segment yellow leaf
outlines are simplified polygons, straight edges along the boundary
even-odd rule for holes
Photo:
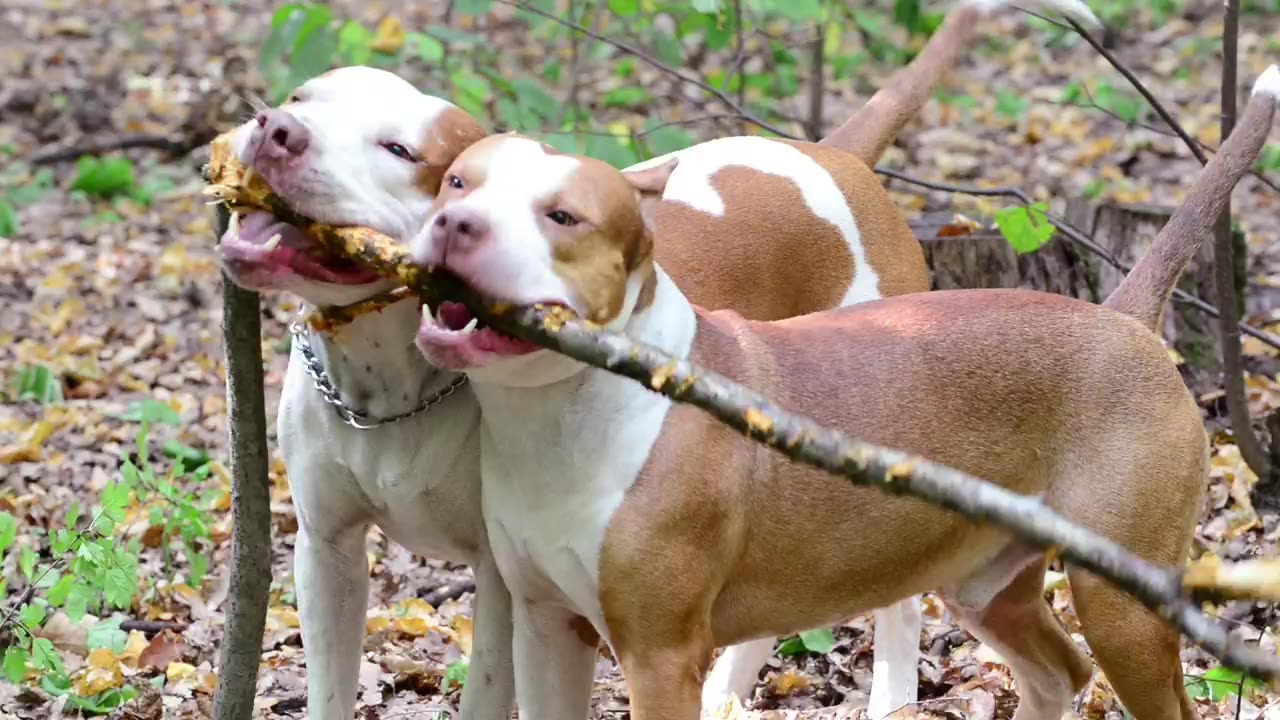
[[[118,657],[119,661],[130,667],[137,667],[138,660],[145,649],[149,648],[150,642],[144,634],[137,630],[132,630],[129,634],[124,650]]]
[[[109,648],[96,648],[89,653],[87,664],[91,668],[114,669],[118,663],[114,654]]]
[[[395,54],[403,47],[405,40],[405,32],[400,21],[394,16],[387,16],[379,24],[375,32],[375,36],[370,46],[374,51],[390,54]]]
[[[452,624],[454,631],[452,637],[464,654],[470,655],[472,651],[473,631],[473,622],[471,618],[461,615],[456,615],[453,619]]]
[[[366,619],[366,633],[373,634],[383,631],[390,626],[390,620],[383,616],[373,616]]]
[[[268,614],[268,621],[269,625],[279,628],[296,628],[300,627],[300,620],[296,609],[284,606],[277,606],[269,609]]]
[[[123,675],[118,669],[114,670],[97,667],[92,667],[82,674],[73,684],[73,688],[76,694],[82,696],[92,696],[107,690],[120,687],[123,683]]]
[[[417,637],[426,635],[433,629],[437,627],[435,623],[431,622],[424,618],[418,617],[406,617],[402,618],[396,618],[392,623],[394,628],[398,631],[405,634]]]
[[[205,670],[198,672],[195,688],[198,691],[207,694],[213,694],[217,686],[217,676],[214,672]]]
[[[810,687],[810,683],[809,679],[793,670],[787,670],[772,677],[770,681],[771,688],[776,695],[784,697],[791,695],[798,691],[804,690]]]
[[[190,664],[179,661],[173,661],[167,666],[165,674],[168,681],[177,682],[193,678],[196,672],[196,668]]]

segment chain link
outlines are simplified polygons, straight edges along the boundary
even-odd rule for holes
[[[415,408],[403,413],[384,418],[370,418],[366,413],[349,407],[341,398],[340,394],[315,355],[309,340],[307,328],[302,322],[296,320],[290,324],[290,332],[303,360],[304,366],[316,389],[327,403],[333,405],[336,413],[342,421],[354,428],[361,430],[368,430],[402,421],[427,411],[447,398],[467,383],[467,376],[459,375],[444,387],[430,395]]]

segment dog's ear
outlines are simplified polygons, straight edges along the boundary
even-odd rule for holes
[[[671,175],[678,163],[678,158],[673,157],[665,162],[654,166],[639,170],[624,171],[623,175],[628,181],[643,197],[647,195],[656,196],[661,196]]]

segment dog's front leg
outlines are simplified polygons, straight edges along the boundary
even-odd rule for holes
[[[875,611],[873,676],[868,711],[871,720],[880,720],[902,706],[915,702],[917,698],[920,637],[922,622],[920,596],[915,596]]]
[[[295,548],[295,580],[307,670],[308,716],[313,720],[349,720],[353,717],[362,645],[365,635],[368,594],[368,563],[365,551],[365,539],[368,525],[363,523],[348,527],[331,537],[322,537],[304,524],[300,525]]]
[[[514,631],[515,685],[521,720],[585,720],[589,715],[599,638],[589,621],[564,607],[526,601],[516,598],[514,602]]]
[[[461,720],[508,720],[515,698],[513,655],[513,625],[511,595],[502,579],[492,555],[488,555],[474,568],[476,584],[474,607],[474,632],[471,662],[461,701]]]

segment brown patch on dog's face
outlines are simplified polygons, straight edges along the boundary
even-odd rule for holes
[[[450,107],[441,112],[439,116],[427,129],[417,151],[421,166],[416,181],[427,194],[435,195],[439,193],[445,173],[462,152],[489,134],[467,113],[456,107]]]

